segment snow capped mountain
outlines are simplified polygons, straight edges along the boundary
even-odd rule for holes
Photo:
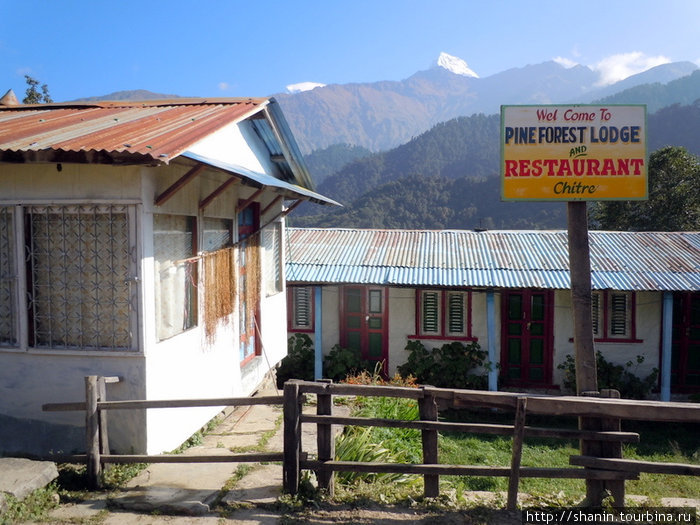
[[[442,51],[437,61],[437,65],[455,74],[475,78],[479,78],[479,75],[472,70],[465,61],[457,57],[448,54]]]
[[[324,87],[325,84],[314,82],[300,82],[302,83],[291,84],[286,86],[287,91],[291,94],[303,92],[312,90],[317,87]]]

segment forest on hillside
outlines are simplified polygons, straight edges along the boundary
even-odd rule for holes
[[[317,191],[342,203],[345,207],[337,209],[308,205],[290,217],[290,224],[297,226],[373,228],[446,229],[542,229],[566,227],[566,204],[553,202],[500,202],[499,156],[499,115],[475,115],[454,119],[437,125],[427,132],[392,150],[362,157],[345,164],[341,160],[334,165],[333,154],[323,156],[326,170],[338,169],[333,175],[326,171]],[[700,100],[686,106],[675,104],[648,116],[648,153],[667,145],[684,146],[692,155],[700,155]],[[360,155],[362,150],[347,151],[349,147],[336,147],[338,155]]]

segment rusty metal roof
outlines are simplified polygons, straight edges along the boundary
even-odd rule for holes
[[[115,101],[8,106],[0,106],[0,161],[11,162],[89,162],[119,164],[163,164],[176,157],[193,144],[225,125],[256,113],[273,99],[259,98],[183,99],[147,101]]]
[[[570,287],[567,238],[567,231],[452,231],[288,228],[286,276],[289,283],[345,283],[410,286],[566,289]],[[640,290],[700,290],[700,232],[615,232],[589,231],[593,289]]]

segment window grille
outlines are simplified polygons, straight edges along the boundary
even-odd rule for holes
[[[436,291],[422,291],[422,332],[428,334],[439,333],[440,317],[439,304],[440,294]]]
[[[448,293],[448,328],[449,334],[465,334],[465,310],[464,303],[465,295],[462,293]]]
[[[226,219],[204,218],[203,223],[204,228],[203,235],[203,242],[202,251],[209,252],[214,251],[232,245],[232,227],[233,223],[231,219]]]
[[[612,336],[623,336],[627,334],[627,329],[628,325],[627,318],[627,314],[628,310],[627,305],[627,294],[611,294],[610,325],[610,332]]]
[[[29,345],[35,347],[83,349],[129,349],[133,347],[131,324],[131,253],[129,239],[129,216],[127,206],[32,206],[25,209],[25,233],[28,270],[27,281],[29,324]]]
[[[293,328],[298,329],[310,329],[312,326],[312,289],[309,287],[292,287],[293,307]]]
[[[595,336],[599,335],[600,320],[600,316],[601,308],[600,309],[601,293],[592,293],[592,331]]]
[[[13,207],[0,207],[0,345],[14,346],[17,344],[15,290],[16,283],[14,238],[13,231]]]

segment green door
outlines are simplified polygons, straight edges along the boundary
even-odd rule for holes
[[[388,321],[387,292],[385,288],[360,286],[345,286],[343,290],[341,306],[341,338],[340,345],[345,348],[356,350],[364,360],[369,361],[374,367],[377,363],[381,363],[381,371],[386,374],[388,370],[388,351],[387,328]]]
[[[553,294],[549,291],[526,290],[503,293],[502,316],[502,347],[501,356],[502,378],[504,384],[529,386],[550,385],[552,380],[552,346],[553,321],[552,310]]]

